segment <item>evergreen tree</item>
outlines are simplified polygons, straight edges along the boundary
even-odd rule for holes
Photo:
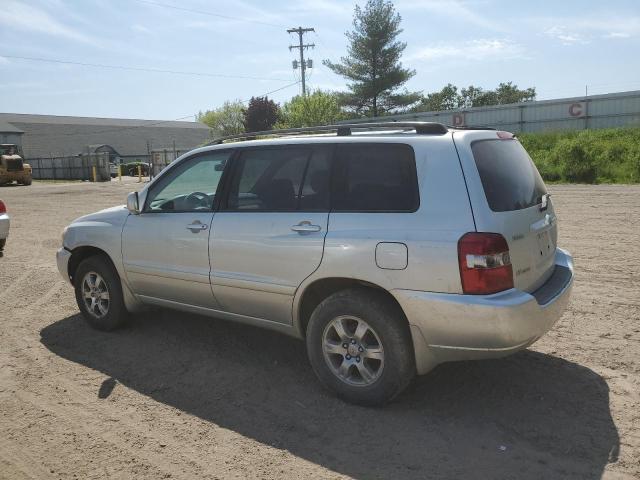
[[[382,0],[368,0],[363,10],[356,4],[353,22],[354,30],[345,34],[349,41],[348,56],[340,58],[340,64],[326,59],[323,63],[335,73],[349,79],[348,90],[340,95],[341,102],[344,106],[358,114],[377,116],[404,108],[420,100],[420,92],[397,91],[414,75],[416,71],[403,68],[400,58],[407,44],[396,39],[402,31],[400,27],[401,18],[390,1]]]

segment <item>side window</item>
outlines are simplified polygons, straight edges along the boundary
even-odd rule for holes
[[[198,155],[182,162],[175,169],[159,179],[158,183],[153,186],[147,198],[145,212],[187,212],[212,210],[218,186],[227,161],[231,155],[231,151],[216,151]]]
[[[308,165],[303,184],[299,201],[299,209],[303,211],[329,211],[330,172],[331,168],[331,160],[332,150],[329,148],[323,148],[315,151]]]
[[[384,143],[386,144],[351,144],[338,146],[336,154],[337,168],[333,211],[378,212],[413,212],[419,207],[419,196],[414,151],[409,145]]]
[[[240,156],[231,184],[228,201],[227,209],[242,211],[292,211],[297,209],[301,186],[311,152],[310,148],[265,148],[244,151]]]

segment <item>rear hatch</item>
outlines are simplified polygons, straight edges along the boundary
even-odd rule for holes
[[[553,206],[541,176],[527,152],[514,136],[506,132],[484,131],[455,132],[454,137],[467,183],[477,231],[502,234],[507,241],[513,271],[514,287],[523,291],[532,292],[542,285],[553,273],[557,236],[557,222]]]

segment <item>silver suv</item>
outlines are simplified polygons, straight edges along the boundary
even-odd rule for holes
[[[60,274],[74,286],[78,305],[86,320],[97,329],[110,330],[122,325],[130,314],[147,306],[166,307],[269,328],[306,340],[310,363],[321,382],[347,401],[371,405],[386,403],[401,392],[416,374],[425,374],[441,362],[504,356],[526,348],[548,331],[560,317],[568,301],[574,277],[571,255],[557,246],[557,223],[552,202],[539,174],[525,150],[512,134],[493,130],[448,128],[440,124],[414,122],[342,125],[250,134],[268,134],[270,139],[235,138],[236,142],[218,141],[180,157],[138,193],[130,193],[126,204],[80,218],[66,228],[57,258]]]

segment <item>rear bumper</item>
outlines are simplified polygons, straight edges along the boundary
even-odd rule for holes
[[[64,248],[61,248],[57,251],[56,256],[57,266],[60,273],[63,278],[66,282],[70,283],[70,279],[68,271],[68,266],[69,260],[71,256],[71,252],[70,252]]]
[[[535,292],[529,293],[514,289],[486,296],[435,293],[404,290],[391,291],[402,306],[411,326],[418,373],[425,373],[438,364],[446,361],[487,358],[504,356],[525,348],[530,345],[552,328],[564,311],[569,300],[574,278],[573,261],[569,253],[557,248],[554,274]]]

